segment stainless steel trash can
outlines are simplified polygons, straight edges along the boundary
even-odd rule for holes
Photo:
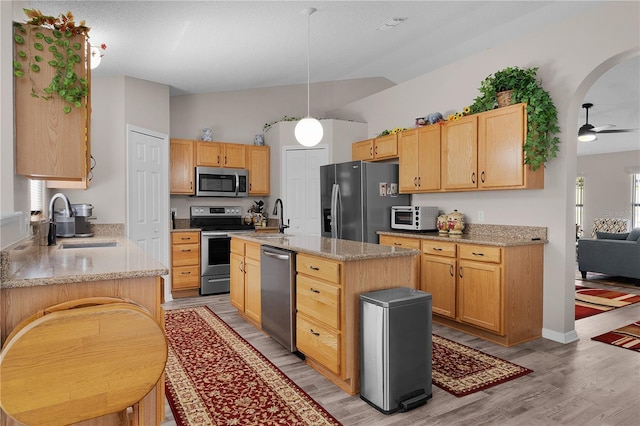
[[[432,397],[432,301],[431,294],[408,288],[401,287],[360,294],[360,395],[362,399],[387,415],[398,410],[406,411],[424,404]]]

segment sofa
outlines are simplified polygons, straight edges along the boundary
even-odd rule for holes
[[[597,232],[595,239],[578,239],[578,268],[583,278],[587,278],[587,272],[597,272],[615,276],[619,276],[640,279],[640,228],[634,228],[628,233],[619,233]]]

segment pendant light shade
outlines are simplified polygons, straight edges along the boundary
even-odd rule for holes
[[[294,133],[297,141],[303,146],[310,147],[317,145],[322,140],[323,134],[323,129],[321,124],[317,119],[310,117],[309,108],[310,100],[310,65],[310,15],[318,10],[314,8],[309,8],[300,12],[308,16],[308,33],[307,56],[307,116],[301,120],[296,124]]]

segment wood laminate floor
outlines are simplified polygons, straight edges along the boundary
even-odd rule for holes
[[[239,317],[231,305],[228,294],[176,300],[166,303],[165,309],[206,305],[262,353],[344,425],[560,425],[640,425],[640,353],[593,341],[590,338],[640,319],[640,303],[577,321],[575,327],[580,339],[572,344],[561,344],[545,338],[507,348],[434,324],[434,333],[534,370],[531,374],[468,396],[458,398],[433,385],[433,398],[425,405],[409,412],[384,415],[356,396],[349,396],[305,364],[296,356],[286,351],[283,347]],[[640,294],[640,288],[618,287],[582,281],[580,284],[595,288],[614,288],[620,291]],[[175,425],[170,409],[166,403],[166,418],[162,426]]]

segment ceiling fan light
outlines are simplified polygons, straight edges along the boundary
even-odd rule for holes
[[[585,124],[579,129],[578,136],[578,141],[583,142],[588,142],[596,140],[596,133],[592,130],[593,126],[589,124]]]
[[[321,124],[317,119],[310,117],[305,117],[296,124],[294,132],[296,140],[303,146],[310,147],[317,145],[323,139],[323,128]]]

